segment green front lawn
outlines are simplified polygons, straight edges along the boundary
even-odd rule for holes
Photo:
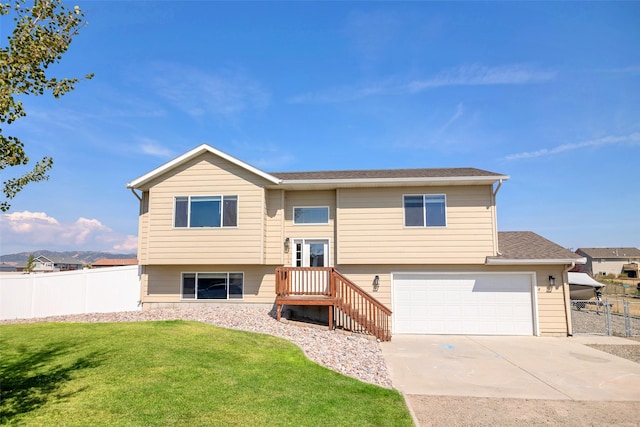
[[[400,393],[349,378],[318,365],[307,359],[299,348],[287,341],[275,337],[220,328],[196,322],[165,321],[159,322],[83,324],[45,323],[0,326],[0,424],[64,426],[232,425],[253,426],[276,425],[310,426],[329,425],[412,425],[411,419]]]

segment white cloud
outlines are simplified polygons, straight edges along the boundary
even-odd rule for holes
[[[137,236],[127,235],[125,241],[122,243],[114,245],[113,249],[119,252],[123,252],[128,253],[137,251],[138,240]]]
[[[464,107],[462,103],[459,103],[456,108],[456,110],[454,113],[440,130],[440,132],[444,132],[446,130],[455,122],[463,116],[464,112]]]
[[[11,232],[18,233],[31,233],[34,229],[42,227],[59,225],[58,221],[54,218],[49,217],[43,212],[33,212],[25,211],[23,212],[18,212],[2,215],[6,222],[2,220],[2,224],[6,224]]]
[[[251,108],[264,108],[269,104],[270,95],[259,83],[237,70],[224,70],[216,73],[176,64],[157,64],[152,73],[156,77],[151,80],[155,92],[189,115],[197,117],[209,115],[230,116]]]
[[[618,74],[640,74],[640,65],[631,65],[629,66],[616,68],[600,69],[594,70],[597,72],[611,73]]]
[[[633,133],[625,136],[609,136],[597,139],[575,143],[563,144],[549,149],[545,148],[539,150],[512,154],[506,156],[505,160],[517,160],[533,158],[558,154],[573,150],[585,148],[596,148],[608,145],[627,144],[640,144],[640,133]]]
[[[407,84],[406,88],[410,93],[420,92],[432,88],[448,86],[471,86],[494,85],[507,85],[537,83],[553,80],[557,74],[552,71],[538,71],[526,66],[517,64],[497,67],[489,67],[477,65],[462,66],[444,71],[434,77],[423,80],[416,80]]]
[[[119,233],[102,224],[99,220],[80,217],[74,223],[62,223],[43,212],[35,212],[24,211],[0,215],[0,232],[2,236],[2,251],[5,253],[37,250],[41,249],[56,250],[84,250],[107,251],[121,251],[134,252],[137,246],[137,237]]]
[[[525,65],[515,64],[506,66],[490,67],[475,65],[468,65],[445,70],[433,77],[408,81],[400,81],[396,79],[390,79],[359,86],[334,88],[328,90],[297,95],[289,99],[289,103],[335,103],[349,101],[374,95],[397,94],[414,94],[440,87],[463,86],[516,85],[547,82],[555,79],[557,73],[553,71],[537,70]]]
[[[158,142],[148,138],[139,138],[139,148],[142,153],[154,156],[159,157],[167,158],[173,155],[172,151],[168,148],[163,146]]]

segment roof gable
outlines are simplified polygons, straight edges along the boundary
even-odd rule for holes
[[[143,187],[147,183],[156,178],[168,172],[190,160],[207,152],[224,159],[230,162],[275,184],[280,183],[279,179],[248,164],[234,157],[212,147],[206,144],[202,144],[178,157],[143,175],[126,184],[127,188],[135,189]]]
[[[33,259],[34,261],[45,262],[50,262],[56,264],[83,265],[83,262],[75,258],[65,257],[49,256],[41,255]]]

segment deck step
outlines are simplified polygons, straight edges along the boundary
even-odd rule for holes
[[[359,326],[358,330],[374,335],[383,342],[391,340],[390,325],[391,311],[364,290],[333,268],[327,267],[277,267],[276,272],[276,291],[277,319],[280,320],[282,305],[316,305],[329,307],[329,328],[334,329],[334,310],[341,312],[353,322]]]

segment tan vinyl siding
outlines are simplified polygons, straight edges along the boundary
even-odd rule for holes
[[[284,191],[280,190],[268,190],[266,194],[265,219],[265,264],[283,264],[284,260],[284,208],[283,204],[284,196]]]
[[[540,331],[542,336],[566,336],[568,332],[567,314],[565,308],[565,297],[563,283],[563,270],[555,265],[550,267],[537,269],[537,293]],[[549,287],[549,276],[554,276],[557,284],[553,287]]]
[[[143,290],[142,303],[164,303],[191,302],[232,303],[237,302],[241,300],[207,300],[181,299],[181,273],[240,272],[244,274],[244,297],[241,301],[247,303],[273,303],[275,299],[275,266],[202,265],[166,265],[164,266],[146,266],[142,281],[148,285]]]
[[[264,214],[264,197],[263,179],[225,160],[210,154],[204,154],[178,167],[149,185],[149,231],[145,241],[148,246],[147,264],[263,264]],[[197,196],[199,195],[230,195],[238,197],[238,226],[217,228],[173,228],[174,196]]]
[[[337,256],[339,264],[451,264],[484,263],[486,256],[493,255],[495,234],[493,225],[494,211],[490,186],[462,186],[458,187],[422,187],[400,188],[344,189],[338,190],[337,215]],[[408,194],[445,194],[447,208],[446,217],[447,227],[404,227],[403,196]]]

